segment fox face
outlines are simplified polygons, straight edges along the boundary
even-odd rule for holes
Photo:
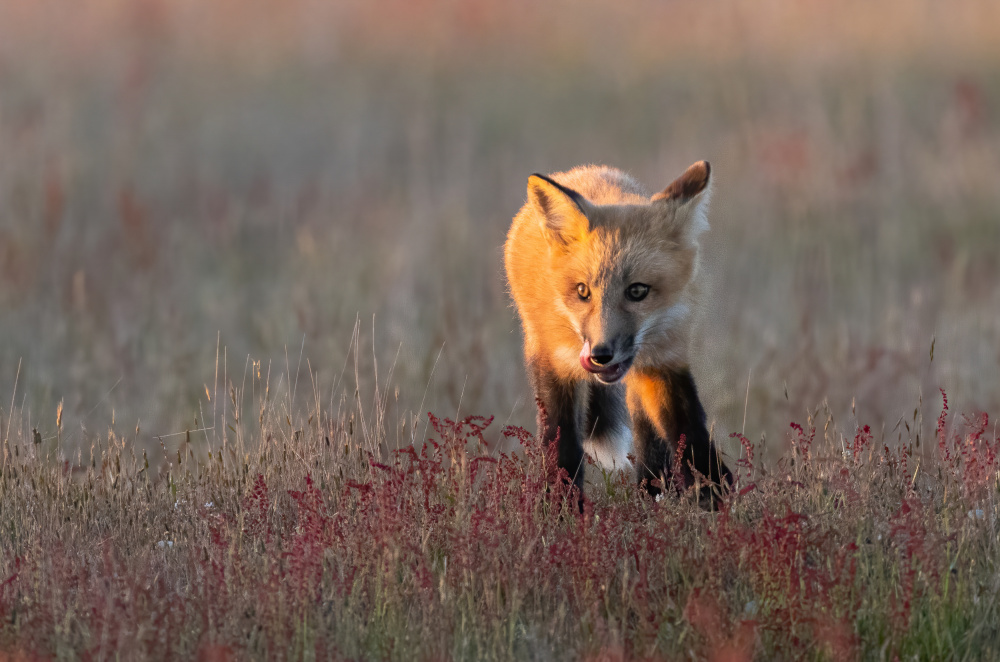
[[[596,204],[579,192],[548,177],[533,174],[528,185],[529,204],[533,206],[547,246],[548,272],[557,277],[553,312],[563,318],[573,334],[567,334],[555,352],[566,362],[575,360],[587,375],[606,385],[621,380],[632,366],[668,364],[685,344],[678,341],[689,316],[689,288],[697,267],[699,234],[707,227],[703,208],[709,173],[708,163],[700,162],[664,191],[644,200],[638,195],[625,195],[625,204]]]

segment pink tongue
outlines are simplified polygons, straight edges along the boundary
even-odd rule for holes
[[[589,341],[588,339],[583,345],[581,352],[579,356],[580,362],[583,367],[588,370],[592,370],[592,363],[590,357],[591,351]]]

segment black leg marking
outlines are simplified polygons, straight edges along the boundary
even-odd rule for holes
[[[668,483],[674,480],[680,488],[687,489],[696,483],[693,470],[724,489],[732,485],[732,474],[722,461],[710,439],[706,424],[706,416],[689,369],[685,368],[680,370],[669,370],[660,374],[666,388],[666,402],[661,403],[661,411],[653,413],[666,430],[666,440],[659,435],[647,412],[634,413],[633,428],[634,442],[639,463],[638,481],[647,480],[647,489],[654,497],[660,491],[650,484],[655,477]],[[713,494],[713,486],[702,488],[699,498],[710,502]],[[685,447],[678,463],[676,456],[680,436],[685,436]],[[679,467],[680,476],[672,476],[673,467]]]
[[[636,415],[632,422],[633,431],[633,446],[636,459],[636,469],[637,479],[641,485],[645,481],[644,487],[650,495],[655,497],[661,493],[668,475],[668,459],[667,446],[658,435],[652,422],[643,412]],[[656,485],[653,481],[660,481],[660,486]]]
[[[530,364],[529,371],[535,395],[544,408],[545,416],[539,409],[538,420],[538,429],[544,443],[549,444],[558,439],[558,466],[566,470],[571,480],[582,492],[584,475],[584,455],[580,430],[580,408],[577,402],[577,384],[559,380],[556,375],[535,364]]]
[[[728,487],[732,482],[731,472],[722,461],[710,439],[706,425],[706,415],[698,396],[694,381],[689,369],[685,368],[679,371],[667,372],[668,386],[671,400],[669,408],[672,415],[667,419],[673,424],[668,430],[672,458],[681,434],[685,434],[686,444],[681,463],[683,484],[687,488],[694,483],[694,476],[691,471],[691,467],[714,483]]]

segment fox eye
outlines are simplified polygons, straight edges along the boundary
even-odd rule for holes
[[[646,297],[650,289],[648,285],[640,283],[634,283],[629,285],[626,291],[626,298],[631,301],[635,302],[640,301]]]
[[[578,295],[581,300],[585,301],[589,300],[590,296],[590,290],[587,284],[581,282],[577,285],[577,289]]]

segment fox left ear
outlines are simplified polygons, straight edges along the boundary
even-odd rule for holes
[[[566,247],[584,236],[589,229],[589,221],[584,211],[590,206],[579,193],[561,185],[548,177],[538,174],[532,174],[528,181],[528,199],[540,215],[543,232],[548,241]]]
[[[702,160],[691,165],[685,172],[662,191],[651,197],[651,203],[666,204],[671,212],[671,226],[689,241],[694,241],[698,235],[708,229],[707,214],[709,200],[711,191],[709,186],[711,169],[709,162]]]

